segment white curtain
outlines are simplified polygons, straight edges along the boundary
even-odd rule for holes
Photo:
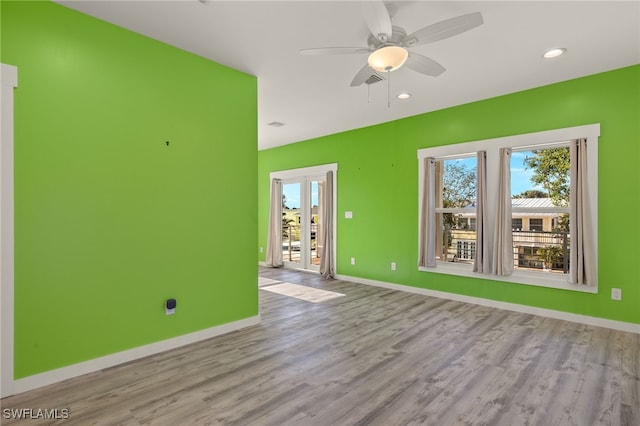
[[[325,278],[334,278],[335,273],[334,268],[333,233],[333,220],[334,222],[333,213],[334,209],[333,202],[333,171],[328,171],[326,177],[323,208],[322,238],[321,244],[323,248],[321,253],[320,270],[321,275]]]
[[[477,153],[477,182],[476,186],[477,190],[476,213],[476,252],[473,267],[474,272],[489,274],[490,270],[488,251],[488,240],[486,230],[488,222],[486,204],[487,195],[486,170],[486,151],[481,151]]]
[[[282,183],[281,179],[273,179],[271,184],[270,205],[269,220],[265,263],[268,266],[275,267],[279,267],[283,266],[282,249]]]
[[[420,222],[419,249],[419,255],[418,266],[423,267],[436,267],[435,255],[436,235],[436,226],[435,203],[436,205],[435,182],[436,178],[435,173],[435,159],[426,157],[423,161],[423,181]]]
[[[493,251],[492,274],[500,276],[507,276],[513,274],[514,264],[513,242],[512,231],[512,208],[511,204],[510,169],[511,149],[507,148],[500,149],[498,194]]]
[[[570,165],[571,169],[570,190],[570,266],[569,279],[571,283],[587,285],[593,284],[596,278],[595,251],[595,245],[591,238],[591,221],[589,211],[587,175],[587,139],[579,139],[572,142],[570,150]]]

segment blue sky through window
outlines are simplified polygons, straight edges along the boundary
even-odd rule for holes
[[[516,152],[512,152],[510,165],[511,171],[511,191],[512,195],[517,195],[528,190],[539,190],[544,191],[544,188],[536,185],[530,180],[533,175],[533,169],[526,169],[524,161],[526,157],[531,157],[534,155],[532,151],[518,151]]]
[[[301,183],[283,183],[283,193],[286,197],[285,206],[290,209],[295,209],[300,208],[301,202],[300,200],[301,196]],[[311,198],[312,206],[318,206],[318,181],[311,181]]]
[[[515,152],[512,152],[510,165],[511,171],[511,195],[517,195],[527,190],[543,190],[543,188],[536,186],[531,180],[534,171],[530,169],[526,169],[524,162],[525,157],[534,155],[531,151],[519,151]],[[474,168],[476,164],[476,160],[474,156],[473,158],[457,159],[468,169]]]

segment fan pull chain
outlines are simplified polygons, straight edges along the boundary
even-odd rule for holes
[[[390,66],[386,68],[388,85],[388,98],[387,107],[390,108],[390,75],[392,67],[390,67]]]
[[[388,98],[387,107],[390,108],[390,72],[388,72]]]

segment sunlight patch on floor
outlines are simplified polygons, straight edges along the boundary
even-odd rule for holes
[[[317,303],[344,296],[344,294],[319,289],[295,284],[289,283],[282,283],[262,287],[260,289],[283,295],[296,298],[310,302]]]
[[[274,284],[283,282],[281,281],[263,277],[258,277],[258,286],[260,287]]]

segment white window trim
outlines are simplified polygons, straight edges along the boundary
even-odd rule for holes
[[[270,179],[291,180],[298,178],[303,178],[311,176],[318,176],[325,177],[328,171],[334,171],[334,177],[338,169],[338,164],[336,163],[327,164],[307,167],[270,172]]]
[[[594,245],[598,247],[598,141],[600,134],[600,123],[504,137],[421,149],[417,151],[418,163],[418,217],[420,217],[420,209],[422,205],[423,183],[423,159],[430,157],[438,159],[459,157],[480,151],[487,152],[487,202],[489,218],[495,218],[496,190],[498,186],[499,152],[500,148],[511,148],[515,150],[542,147],[553,147],[575,139],[586,138],[589,151],[588,165],[589,208],[593,226],[592,235]],[[510,276],[497,276],[472,272],[471,265],[438,261],[436,268],[418,267],[420,271],[470,277],[491,280],[592,293],[598,293],[597,277],[595,283],[590,285],[569,284],[567,275],[560,275],[549,272],[533,272],[517,270]],[[494,223],[490,219],[488,226],[489,247],[493,246],[493,235]],[[598,255],[596,251],[596,278]],[[417,228],[422,232],[420,221]],[[555,212],[560,208],[553,208]]]

